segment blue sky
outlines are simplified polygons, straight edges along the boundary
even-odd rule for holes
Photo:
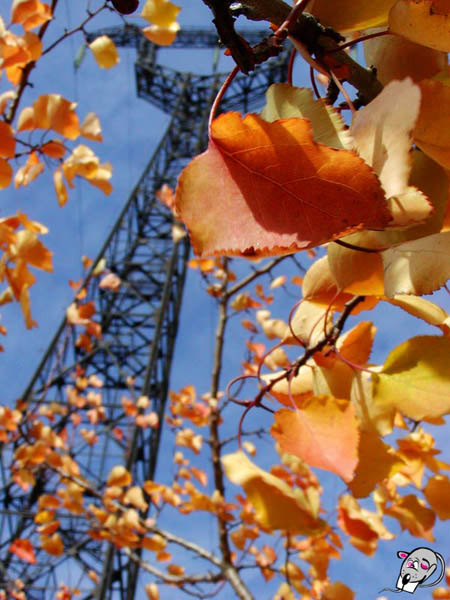
[[[104,144],[92,144],[102,161],[110,161],[114,167],[112,196],[107,197],[94,188],[81,182],[71,191],[68,204],[62,209],[58,207],[50,176],[46,173],[28,187],[18,190],[11,188],[2,192],[2,217],[20,210],[49,227],[50,233],[42,239],[54,254],[54,274],[38,273],[38,281],[31,291],[32,313],[40,328],[27,332],[18,305],[2,306],[2,323],[8,327],[8,335],[2,342],[6,350],[1,357],[0,381],[4,391],[1,403],[10,404],[20,394],[47,346],[73,296],[68,280],[78,280],[82,274],[80,255],[95,256],[166,127],[168,117],[136,97],[134,75],[135,50],[120,50],[120,64],[109,71],[99,69],[88,51],[79,71],[74,72],[73,59],[83,39],[78,33],[41,61],[32,78],[35,88],[28,89],[21,107],[30,105],[39,93],[59,93],[78,104],[77,114],[82,118],[91,110],[97,113],[103,128]],[[170,387],[175,390],[187,384],[194,384],[200,394],[208,391],[216,315],[215,309],[197,273],[190,272],[188,279]],[[343,561],[332,563],[331,575],[346,582],[358,592],[357,597],[375,598],[378,588],[394,584],[394,580],[383,580],[380,586],[380,569],[388,576],[391,557],[396,569],[395,552],[421,543],[403,535],[393,542],[380,544],[382,550],[373,561],[350,547],[345,550]],[[436,334],[432,329],[398,309],[384,304],[370,316],[379,328],[373,356],[374,360],[382,362],[390,349],[407,338],[421,333]],[[212,60],[212,51],[187,52],[167,50],[161,52],[160,57],[166,64],[180,69],[207,72]],[[243,333],[237,317],[232,328],[232,334],[226,346],[222,387],[241,370]],[[210,19],[209,11],[200,0],[181,0],[180,25],[207,25]],[[69,29],[77,25],[84,16],[84,2],[60,1],[56,17],[68,23]],[[293,300],[280,294],[274,315],[286,319]],[[435,547],[446,557],[450,552],[442,525],[437,530]],[[89,30],[120,23],[114,14],[94,21]],[[327,490],[334,495],[343,487],[334,476],[326,476]],[[225,427],[227,434],[236,432],[238,413],[236,409]],[[442,292],[435,294],[436,301],[450,312],[449,296]],[[299,58],[295,75],[295,83],[307,82]],[[215,544],[215,524],[205,527],[205,537]],[[443,429],[435,428],[441,447],[445,439]],[[269,425],[269,419],[256,414],[250,418]],[[8,89],[6,79],[1,78],[0,93]],[[197,349],[202,360],[192,361],[193,349]],[[259,590],[261,598],[269,598],[268,589]],[[414,594],[416,599],[429,596],[423,592]],[[396,532],[399,528],[390,520],[389,526]],[[261,465],[266,460],[262,446]],[[225,69],[230,60],[222,62]]]

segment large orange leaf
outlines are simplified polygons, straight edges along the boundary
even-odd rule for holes
[[[309,465],[331,471],[338,474],[346,481],[351,481],[358,461],[357,452],[359,437],[358,423],[354,414],[354,407],[347,402],[324,396],[316,396],[306,402],[302,410],[293,411],[286,409],[281,409],[275,413],[275,422],[270,431],[284,451],[299,457]]]
[[[296,118],[283,119],[268,123],[255,114],[249,114],[243,119],[239,113],[226,113],[213,121],[209,149],[190,163],[181,175],[176,196],[176,205],[182,219],[188,227],[195,252],[200,255],[222,254],[248,256],[265,256],[294,251],[315,246],[360,228],[383,228],[390,218],[379,181],[369,166],[352,151],[333,149],[314,141],[309,120]]]

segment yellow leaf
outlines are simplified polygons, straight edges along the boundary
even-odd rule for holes
[[[59,206],[64,206],[68,200],[68,196],[67,189],[64,183],[62,170],[58,168],[54,173],[53,178],[54,187],[58,202]]]
[[[417,119],[419,112],[421,94],[419,88],[409,77],[401,81],[394,81],[388,84],[376,98],[354,116],[350,129],[350,133],[354,139],[356,151],[367,163],[371,165],[379,178],[387,198],[398,195],[404,192],[407,186],[411,167],[411,163],[409,155],[411,147],[411,134]]]
[[[0,189],[4,189],[10,185],[12,179],[13,171],[8,161],[7,161],[0,157]]]
[[[146,38],[152,42],[159,45],[165,46],[169,46],[175,41],[176,35],[180,28],[179,23],[174,23],[167,27],[161,27],[156,25],[152,25],[145,27],[142,31]]]
[[[325,338],[325,333],[331,325],[332,319],[332,312],[329,308],[305,299],[304,299],[297,308],[291,321],[291,330],[288,330],[283,340],[283,343],[292,344],[297,344],[301,343],[306,346],[313,346]]]
[[[356,409],[356,414],[360,422],[361,431],[372,432],[376,430],[381,437],[392,432],[395,414],[395,409],[393,405],[387,402],[383,403],[378,402],[374,399],[372,391],[372,382],[369,373],[360,371],[355,373],[353,380],[350,394],[350,398]]]
[[[432,78],[422,80],[418,83],[422,96],[419,116],[414,131],[414,139],[422,150],[446,169],[450,169],[450,135],[448,124],[450,117],[450,77],[446,68]]]
[[[129,485],[131,482],[131,476],[124,466],[120,465],[115,465],[117,466],[113,467],[108,476],[107,483],[107,487],[116,486],[123,487]]]
[[[93,141],[104,142],[101,134],[101,128],[99,120],[96,114],[90,111],[86,116],[81,126],[80,131],[82,136]]]
[[[389,28],[391,32],[405,37],[410,40],[423,45],[445,52],[450,52],[450,31],[448,26],[450,9],[450,5],[434,0],[398,0],[392,8],[389,15]]]
[[[424,489],[424,494],[429,504],[441,520],[446,520],[450,519],[450,506],[448,499],[450,496],[450,481],[448,477],[444,475],[436,475],[428,480],[427,484]]]
[[[137,508],[143,511],[147,509],[148,505],[144,498],[143,494],[142,489],[137,486],[131,486],[127,491],[124,497],[123,502],[125,504],[131,504]]]
[[[151,583],[145,585],[145,590],[148,600],[159,600],[160,597],[157,585],[153,583]]]
[[[340,289],[347,293],[355,295],[382,296],[384,292],[383,271],[382,260],[379,254],[363,252],[347,248],[331,242],[328,246],[328,257],[329,267]],[[358,245],[358,241],[353,238],[351,242]],[[364,241],[361,245],[364,247]]]
[[[306,399],[313,395],[313,366],[302,365],[299,370],[298,374],[292,378],[290,382],[285,377],[272,386],[270,392],[279,402],[288,407],[293,408],[292,400],[296,406],[301,407]],[[262,377],[265,382],[269,383],[271,379],[277,379],[283,372],[277,372],[272,374],[263,374]],[[289,392],[292,399],[289,396]]]
[[[432,77],[447,66],[447,54],[410,41],[403,37],[394,35],[385,35],[364,41],[364,52],[366,64],[374,66],[377,71],[377,79],[384,85],[393,80],[401,80],[408,76],[417,82],[425,78]]]
[[[25,165],[24,165],[18,169],[14,178],[15,187],[25,186],[38,177],[38,175],[44,171],[44,165],[39,159],[36,153],[32,152],[29,157]]]
[[[416,296],[399,294],[395,296],[390,302],[390,303],[401,308],[410,314],[423,320],[430,324],[440,328],[446,337],[450,336],[450,315],[442,308],[428,299]]]
[[[320,20],[321,24],[332,27],[339,31],[354,31],[366,29],[383,25],[387,23],[389,11],[395,2],[395,0],[373,0],[370,2],[347,0],[315,0],[310,12]]]
[[[96,38],[89,46],[99,67],[107,69],[111,68],[117,64],[120,60],[114,43],[107,35],[103,35]]]
[[[386,360],[381,373],[372,375],[373,385],[373,395],[375,404],[394,407],[407,417],[418,421],[424,418],[434,418],[442,416],[450,412],[450,371],[448,361],[450,354],[450,339],[445,337],[421,336],[409,339],[391,352]]]
[[[181,8],[177,6],[168,0],[147,0],[143,8],[141,15],[143,18],[159,27],[167,28],[174,23]]]
[[[292,489],[288,484],[277,477],[261,469],[251,462],[241,450],[235,453],[223,456],[222,461],[226,474],[232,483],[243,486],[250,502],[255,510],[255,515],[260,525],[269,530],[279,529],[306,535],[312,535],[323,530],[325,523],[320,519],[314,517],[307,497],[301,489]]]
[[[301,118],[307,118],[311,124],[315,141],[337,149],[353,149],[352,139],[342,118],[336,110],[322,99],[318,100],[314,99],[312,92],[309,88],[297,88],[285,83],[281,84],[271,84],[266,93],[266,105],[261,112],[261,117],[268,122],[272,122],[278,119],[285,119],[294,117]]]
[[[13,0],[11,12],[11,22],[14,23],[21,24],[27,31],[41,25],[51,19],[52,15],[50,7],[39,0]]]
[[[384,267],[384,275],[385,295],[391,298],[398,294],[412,294],[419,295],[428,294],[442,287],[450,277],[450,231],[447,231],[400,244],[381,253]]]

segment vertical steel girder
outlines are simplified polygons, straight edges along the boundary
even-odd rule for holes
[[[174,189],[178,175],[187,162],[206,147],[209,108],[224,77],[218,74],[201,76],[178,72],[158,64],[156,47],[141,38],[134,28],[106,30],[118,45],[132,45],[139,49],[136,71],[138,94],[173,116],[169,127],[106,240],[85,281],[87,296],[82,302],[94,301],[97,309],[96,319],[101,325],[102,335],[87,352],[77,346],[78,331],[64,319],[21,398],[28,403],[28,411],[38,414],[41,406],[63,407],[50,426],[57,433],[65,429],[69,439],[74,430],[70,415],[75,411],[89,427],[87,408],[76,409],[68,403],[68,389],[76,386],[75,375],[94,375],[101,379],[105,417],[97,426],[98,442],[93,446],[81,439],[71,450],[83,475],[100,493],[104,490],[108,473],[113,465],[124,464],[138,486],[155,475],[161,429],[142,428],[129,424],[121,402],[122,396],[130,393],[130,385],[136,397],[147,396],[162,425],[186,270],[189,246],[186,238],[174,244],[172,238],[173,216],[154,194],[166,183]],[[112,545],[94,540],[89,535],[90,523],[82,516],[65,511],[57,511],[65,553],[54,558],[40,548],[34,522],[39,497],[43,494],[54,494],[59,476],[44,464],[37,473],[35,485],[25,491],[12,481],[10,468],[16,448],[26,442],[28,424],[23,425],[23,435],[13,444],[0,444],[0,589],[7,589],[10,582],[19,577],[23,581],[28,600],[53,599],[61,581],[80,589],[82,598],[131,600],[136,596],[139,568]],[[285,55],[267,63],[249,76],[237,76],[222,102],[221,109],[247,111],[262,101],[264,92],[271,83],[286,79],[287,63]],[[174,46],[199,48],[217,46],[217,37],[213,31],[195,29],[182,31]],[[123,282],[117,291],[100,289],[92,273],[100,260]],[[10,543],[16,538],[29,539],[35,547],[37,564],[28,564],[9,552]],[[101,575],[96,586],[87,574],[91,569]],[[262,38],[261,32],[250,32],[257,42]],[[118,428],[127,434],[122,438],[114,434]]]

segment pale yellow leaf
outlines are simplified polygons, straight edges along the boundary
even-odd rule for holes
[[[309,88],[296,88],[286,83],[281,84],[271,84],[266,93],[266,105],[261,113],[261,117],[268,122],[272,122],[278,119],[283,119],[295,117],[308,119],[311,124],[315,141],[337,149],[352,149],[352,139],[342,118],[337,111],[323,100],[314,99],[312,92]]]
[[[428,294],[442,287],[450,277],[450,230],[442,233],[436,234],[401,244],[381,253],[384,269],[384,277],[385,295],[391,298],[398,294],[412,294],[419,295]]]

